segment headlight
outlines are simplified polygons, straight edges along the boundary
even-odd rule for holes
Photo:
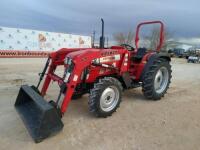
[[[99,64],[100,63],[100,59],[98,57],[96,60],[95,58],[92,62],[96,64]]]
[[[70,58],[66,57],[64,60],[64,64],[68,64],[68,59]]]
[[[64,59],[64,64],[67,65],[65,69],[64,77],[62,78],[64,78],[64,82],[68,82],[70,76],[72,71],[73,71],[74,67],[74,64],[71,58],[67,57]]]
[[[64,64],[69,65],[72,63],[72,59],[68,57],[67,56],[64,60]]]

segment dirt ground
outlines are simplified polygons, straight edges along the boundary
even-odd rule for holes
[[[160,101],[148,101],[143,96],[140,88],[127,91],[123,93],[123,100],[119,109],[112,116],[105,119],[95,118],[89,113],[87,103],[87,94],[81,99],[71,102],[67,111],[62,119],[65,125],[62,131],[56,135],[45,140],[39,144],[35,144],[29,134],[14,107],[13,106],[21,84],[36,84],[38,80],[38,72],[40,72],[46,59],[0,59],[0,150],[19,150],[37,150],[41,149],[66,150],[148,150],[197,150],[200,146],[200,64],[189,64],[183,59],[173,59],[172,63],[173,75],[172,83],[165,97]],[[58,93],[58,90],[56,84],[52,85],[46,98],[55,99]]]

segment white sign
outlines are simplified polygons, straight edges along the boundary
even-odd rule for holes
[[[39,51],[53,51],[57,50],[61,48],[91,48],[91,38],[90,36],[86,36],[70,34],[59,33],[40,31],[32,30],[20,29],[14,28],[0,27],[0,50],[18,50]]]

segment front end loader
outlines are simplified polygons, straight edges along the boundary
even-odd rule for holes
[[[36,87],[34,86],[22,85],[16,100],[15,106],[28,130],[30,134],[36,142],[40,142],[44,139],[62,130],[63,124],[61,120],[71,100],[75,98],[80,97],[84,94],[89,93],[89,98],[88,103],[90,112],[99,117],[107,117],[112,115],[119,106],[122,99],[122,91],[133,88],[142,87],[144,95],[147,99],[158,100],[164,96],[169,86],[171,78],[171,73],[170,58],[167,54],[159,52],[163,43],[164,33],[164,24],[160,21],[156,21],[140,23],[137,27],[135,42],[135,47],[125,44],[118,46],[113,46],[109,48],[104,48],[104,23],[102,18],[102,35],[100,39],[100,48],[75,48],[71,49],[63,48],[50,54],[48,58],[45,66],[40,76],[39,82]],[[140,27],[149,24],[160,24],[160,41],[155,50],[149,50],[139,47],[139,35]],[[51,81],[57,82],[60,89],[57,100],[45,100],[44,97],[46,94]],[[64,73],[61,77],[55,74],[56,68],[61,65],[64,66]],[[45,77],[41,90],[39,90],[40,84],[44,77]],[[61,98],[63,94],[65,98]]]

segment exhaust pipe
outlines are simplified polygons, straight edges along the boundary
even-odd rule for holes
[[[105,38],[104,35],[104,21],[101,17],[102,27],[102,33],[100,39],[100,49],[104,49]]]

